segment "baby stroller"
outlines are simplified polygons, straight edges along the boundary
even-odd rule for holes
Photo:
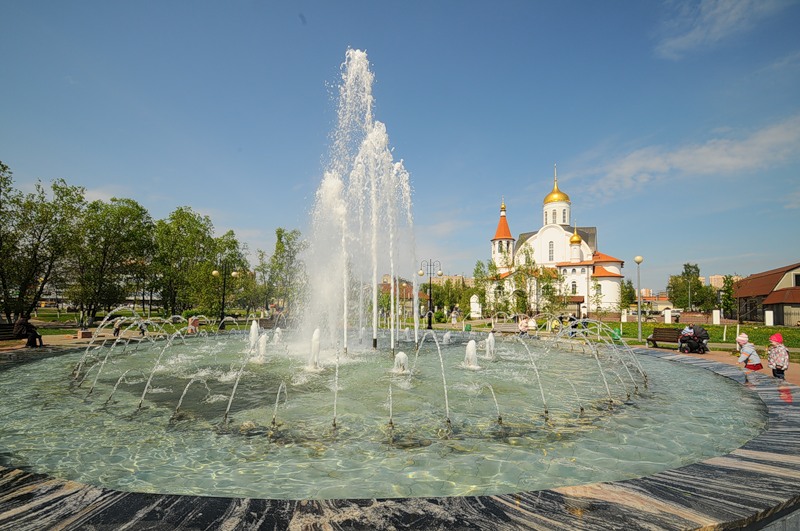
[[[685,353],[692,353],[703,354],[709,351],[708,347],[709,335],[705,329],[699,326],[695,327],[691,325],[682,331],[679,341],[679,351]]]
[[[691,334],[682,334],[679,339],[679,351],[683,353],[700,353],[701,343],[695,335]]]
[[[704,328],[700,326],[694,326],[690,325],[694,332],[694,336],[699,344],[698,347],[698,353],[702,354],[709,351],[708,345],[710,337],[708,332]]]

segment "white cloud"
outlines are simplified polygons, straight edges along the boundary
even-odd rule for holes
[[[800,187],[786,194],[782,199],[784,206],[784,208],[792,210],[800,208]]]
[[[800,67],[800,51],[796,51],[778,59],[769,65],[763,70],[767,71],[782,71],[788,69]]]
[[[681,3],[676,4],[677,10],[674,17],[665,22],[666,34],[656,46],[656,52],[659,56],[669,59],[679,59],[685,54],[705,46],[712,46],[733,36],[748,31],[762,19],[784,8],[790,4],[783,0],[700,0],[699,2]]]
[[[638,189],[649,183],[662,180],[695,177],[699,175],[716,176],[726,176],[737,173],[764,169],[781,164],[800,153],[800,115],[796,115],[782,122],[762,128],[743,138],[712,138],[701,144],[688,145],[672,149],[662,146],[650,146],[636,150],[607,164],[600,179],[589,188],[595,196],[606,197],[620,191]]]
[[[131,197],[131,190],[124,186],[108,185],[110,186],[105,186],[93,188],[87,188],[85,191],[85,199],[90,202],[98,200],[106,202],[113,198],[126,198]]]

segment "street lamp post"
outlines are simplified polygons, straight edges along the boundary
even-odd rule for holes
[[[429,277],[428,294],[429,297],[428,302],[428,313],[427,311],[428,322],[427,329],[432,329],[433,304],[432,301],[432,277],[435,270],[435,274],[440,277],[442,276],[441,263],[437,260],[425,260],[421,262],[421,267],[417,274],[421,277],[424,277],[426,270]]]
[[[228,266],[227,262],[223,262],[222,267],[223,271],[213,270],[211,274],[215,277],[222,276],[222,288],[221,301],[220,322],[219,329],[223,331],[226,327],[225,320],[225,305],[228,270]],[[229,274],[235,279],[238,275],[238,271],[233,271]]]
[[[642,256],[638,255],[633,259],[637,265],[637,317],[638,341],[641,342],[642,340],[641,315],[642,308],[641,301],[640,273],[640,265],[644,259]]]

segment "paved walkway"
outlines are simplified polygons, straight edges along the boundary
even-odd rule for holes
[[[738,356],[732,354],[726,351],[713,350],[705,354],[700,354],[684,353],[684,355],[696,358],[701,358],[733,365],[742,365],[737,364]],[[785,380],[796,385],[800,385],[800,364],[794,363],[790,363],[790,367],[785,374]],[[772,377],[772,370],[766,366],[766,355],[762,352],[758,352],[762,359],[763,369],[759,373]],[[654,350],[679,352],[675,349],[651,349]]]

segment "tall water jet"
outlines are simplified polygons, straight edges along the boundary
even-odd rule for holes
[[[346,353],[348,328],[365,326],[371,312],[372,346],[377,349],[379,271],[389,271],[391,279],[390,290],[393,301],[397,275],[404,274],[413,280],[417,292],[413,273],[416,260],[413,249],[413,223],[409,177],[401,161],[394,161],[385,124],[373,119],[372,73],[365,52],[350,49],[342,66],[336,128],[331,136],[332,144],[322,181],[316,193],[307,263],[309,284],[309,299],[305,305],[303,322],[322,331],[320,339],[327,345],[342,344]],[[395,338],[392,332],[389,339],[393,348]],[[389,329],[394,330],[392,314]]]

